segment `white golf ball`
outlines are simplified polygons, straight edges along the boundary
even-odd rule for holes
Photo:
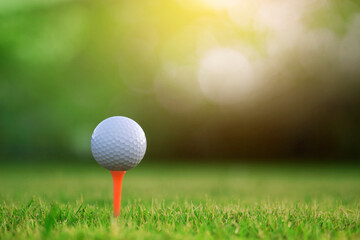
[[[145,153],[147,144],[145,134],[141,127],[136,122],[129,118],[120,116],[115,116],[106,119],[99,123],[92,134],[91,143],[91,151],[96,161],[103,167],[109,170],[118,171],[126,171],[138,165],[142,159]]]

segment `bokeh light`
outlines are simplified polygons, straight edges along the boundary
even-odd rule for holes
[[[206,53],[200,63],[198,77],[200,86],[205,96],[214,101],[220,103],[233,103],[245,98],[250,95],[254,87],[254,70],[248,59],[241,53],[231,49],[219,48],[217,49],[213,49]]]

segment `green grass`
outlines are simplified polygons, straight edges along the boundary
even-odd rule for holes
[[[290,166],[213,164],[198,164],[192,167],[188,164],[152,164],[147,158],[144,163],[127,173],[124,179],[121,217],[117,219],[111,218],[112,204],[112,182],[110,173],[98,166],[90,163],[76,164],[30,164],[22,165],[16,164],[0,166],[0,239],[184,239],[360,239],[360,180],[359,167]]]

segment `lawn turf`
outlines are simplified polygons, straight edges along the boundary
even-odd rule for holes
[[[126,173],[123,184],[121,217],[117,219],[111,218],[112,204],[112,181],[110,173],[94,163],[87,162],[74,164],[68,161],[62,164],[49,162],[40,163],[10,164],[0,166],[0,239],[233,239],[360,239],[360,168],[351,166],[273,165],[238,165],[229,163],[209,164],[172,163],[172,161],[153,164],[148,158],[138,167]]]

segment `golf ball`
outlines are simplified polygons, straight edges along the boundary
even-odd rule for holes
[[[141,127],[133,120],[129,118],[121,116],[115,116],[106,119],[99,123],[92,134],[91,143],[91,151],[96,161],[103,167],[109,170],[116,171],[126,171],[138,165],[144,156],[146,149],[146,139],[145,134]]]

